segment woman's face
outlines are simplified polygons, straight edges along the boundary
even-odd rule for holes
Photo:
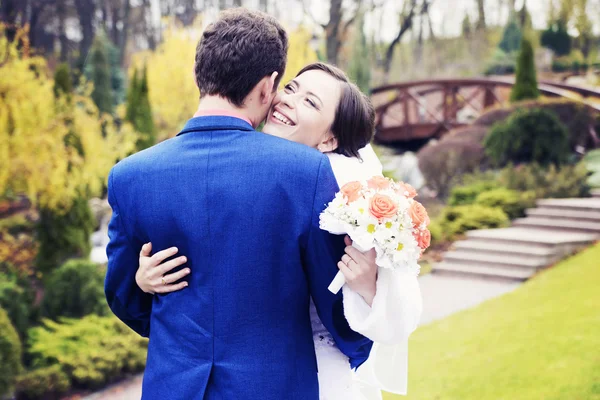
[[[324,152],[333,151],[337,147],[337,143],[330,129],[334,121],[336,110],[340,101],[341,91],[340,81],[326,73],[318,70],[311,70],[303,73],[287,84],[283,90],[278,93],[274,100],[262,132],[310,146]]]

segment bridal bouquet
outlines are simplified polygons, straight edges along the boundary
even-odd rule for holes
[[[354,181],[343,186],[320,216],[320,228],[334,234],[348,234],[353,241],[353,246],[362,252],[375,248],[377,257],[376,259],[378,267],[396,269],[405,268],[418,275],[419,271],[418,260],[430,243],[431,236],[428,228],[429,218],[423,205],[414,200],[417,192],[410,185],[379,176],[375,176],[367,181]],[[339,271],[328,289],[337,294],[345,282],[343,274]]]

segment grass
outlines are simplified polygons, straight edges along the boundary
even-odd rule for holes
[[[419,329],[411,336],[408,397],[385,394],[384,400],[416,399],[421,400],[596,400],[600,398],[600,243],[542,273],[513,292]]]

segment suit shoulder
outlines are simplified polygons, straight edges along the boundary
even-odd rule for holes
[[[261,152],[264,158],[272,160],[272,162],[281,165],[290,165],[305,170],[307,169],[316,171],[322,163],[329,162],[327,157],[317,150],[308,146],[265,134],[262,140],[261,146],[263,150]]]

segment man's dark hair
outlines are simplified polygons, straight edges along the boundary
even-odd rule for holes
[[[338,142],[338,147],[334,152],[351,157],[356,157],[360,158],[358,151],[369,143],[373,138],[375,126],[375,110],[369,98],[361,92],[359,88],[353,83],[349,79],[342,70],[334,66],[325,63],[317,62],[306,66],[296,75],[298,76],[305,72],[313,70],[318,70],[328,74],[341,82],[341,94],[340,101],[337,107],[333,124],[331,130]]]
[[[238,107],[243,106],[243,101],[260,80],[274,72],[278,72],[274,89],[275,91],[285,71],[288,46],[288,40],[286,32],[276,19],[262,12],[252,11],[242,8],[237,8],[223,11],[217,20],[206,28],[197,46],[195,60],[195,77],[201,96],[208,95],[217,95],[225,98]]]

